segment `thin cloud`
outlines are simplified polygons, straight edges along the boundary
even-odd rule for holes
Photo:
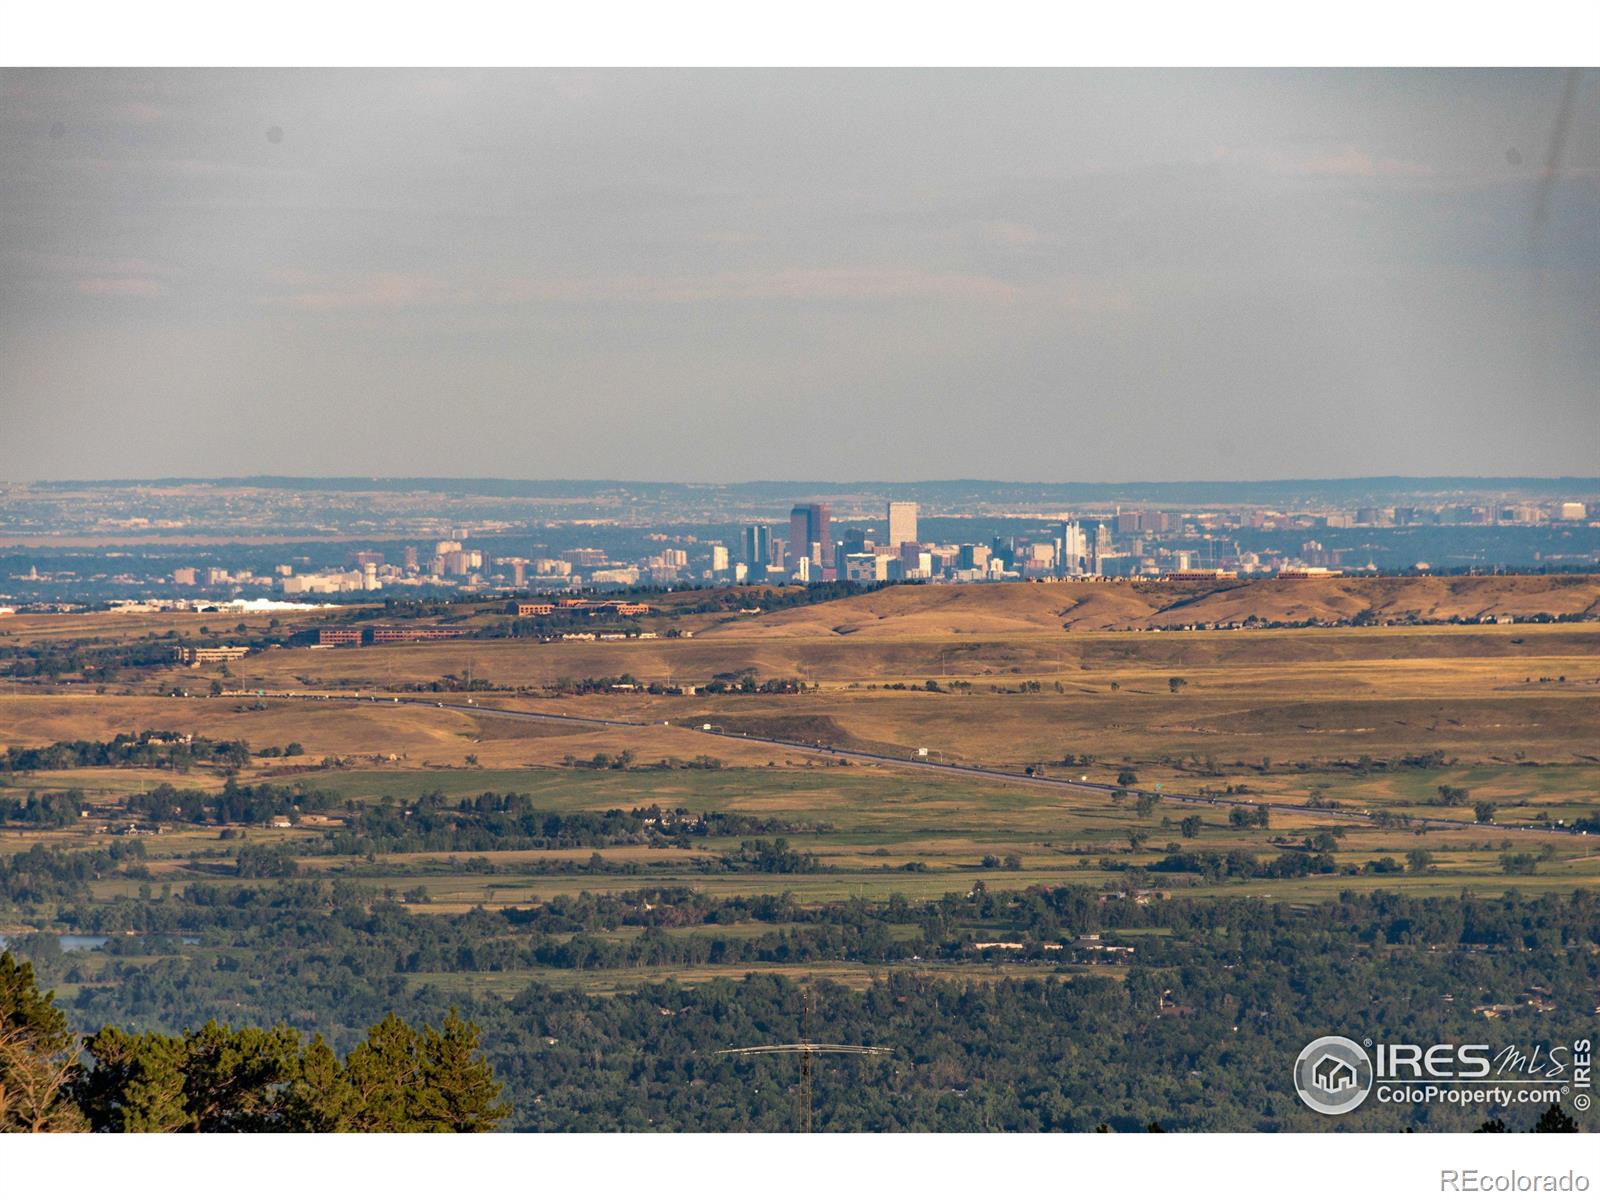
[[[1291,166],[1288,172],[1307,175],[1355,178],[1404,177],[1412,178],[1425,177],[1435,174],[1433,168],[1426,164],[1399,159],[1377,156],[1353,146],[1347,146],[1338,152],[1316,156]]]
[[[77,280],[77,288],[79,292],[92,297],[153,299],[168,295],[168,288],[158,280],[138,277],[114,278],[101,277]]]
[[[979,231],[982,238],[987,242],[1011,248],[1019,248],[1037,245],[1048,240],[1036,227],[1024,223],[1008,221],[987,221],[980,224]]]
[[[717,273],[713,275],[602,281],[601,287],[614,298],[633,294],[645,299],[670,302],[689,302],[715,300],[808,300],[883,301],[914,299],[960,299],[998,301],[1014,300],[1021,294],[1016,286],[987,275],[888,267],[851,267],[795,268],[766,271]]]
[[[1023,294],[1018,286],[987,275],[886,267],[797,268],[672,275],[635,274],[582,277],[480,279],[471,285],[424,273],[385,272],[330,278],[291,271],[274,272],[274,280],[296,290],[264,298],[265,303],[312,311],[394,309],[571,301],[634,301],[642,303],[675,304],[721,301],[838,301],[857,302],[946,299],[1000,302],[1015,300]]]
[[[394,310],[470,303],[476,298],[473,290],[450,285],[428,274],[391,272],[380,272],[366,275],[314,282],[314,276],[285,274],[312,285],[302,290],[266,298],[266,303],[313,312],[380,309]]]
[[[1211,163],[1259,170],[1271,175],[1336,179],[1421,178],[1434,176],[1437,172],[1430,164],[1377,154],[1350,143],[1333,149],[1323,149],[1309,155],[1291,153],[1283,149],[1253,148],[1249,149],[1220,144],[1212,147],[1207,160]]]

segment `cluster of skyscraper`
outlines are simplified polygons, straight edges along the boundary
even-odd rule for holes
[[[1031,538],[998,538],[987,544],[942,544],[918,540],[918,506],[912,501],[890,501],[886,509],[886,538],[875,541],[865,529],[847,527],[835,539],[829,505],[821,503],[798,504],[792,509],[786,538],[775,536],[771,525],[753,524],[742,528],[739,561],[730,568],[736,580],[754,582],[792,581],[806,583],[838,580],[861,582],[927,579],[962,581],[1011,578],[1052,578],[1101,574],[1101,555],[1110,551],[1111,533],[1104,525],[1085,527],[1074,521],[1060,521],[1050,542]]]

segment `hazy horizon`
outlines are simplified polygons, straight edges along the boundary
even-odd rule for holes
[[[1309,488],[1320,485],[1376,485],[1404,495],[1410,486],[1451,485],[1514,488],[1518,486],[1570,485],[1575,494],[1600,489],[1600,475],[1295,475],[1275,478],[1119,478],[1113,481],[1090,478],[989,478],[975,477],[875,478],[737,478],[721,480],[622,477],[618,475],[364,475],[303,475],[290,472],[256,472],[246,475],[124,475],[120,477],[73,477],[0,479],[0,486],[84,486],[225,485],[246,486],[341,485],[341,490],[354,490],[354,485],[435,485],[441,492],[468,485],[547,485],[660,486],[664,488],[722,488],[726,490],[785,488],[824,490],[828,488],[945,488],[963,486],[1049,490],[1101,490],[1149,488],[1151,495],[1189,488]]]
[[[808,484],[843,485],[991,484],[996,486],[1087,487],[1218,485],[1233,483],[1255,485],[1318,483],[1411,482],[1421,483],[1444,482],[1515,483],[1571,482],[1600,485],[1600,475],[1565,474],[1515,475],[1436,474],[1432,475],[1369,474],[1308,476],[1141,479],[1043,478],[1009,479],[974,476],[930,476],[899,479],[799,477],[785,478],[752,477],[721,480],[687,478],[679,479],[617,476],[557,476],[385,474],[302,474],[290,472],[257,472],[235,475],[196,475],[76,477],[69,476],[0,480],[2,484],[103,485],[169,483],[246,483],[267,480],[334,482],[405,482],[424,481],[442,483],[499,482],[532,483],[621,483],[692,487],[784,486]]]
[[[656,481],[1226,482],[1374,478],[1582,476],[1599,457],[1600,72],[1493,70],[938,71],[8,70],[0,74],[0,476],[15,480],[359,476]]]

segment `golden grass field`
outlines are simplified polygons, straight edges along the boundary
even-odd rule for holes
[[[1347,620],[1365,611],[1381,622],[1414,618],[1429,621],[1502,615],[1527,618],[1542,613],[1600,616],[1600,576],[1478,576],[1387,578],[1337,577],[1304,580],[1104,581],[1009,583],[943,587],[894,587],[826,604],[787,610],[735,623],[712,632],[709,636],[806,637],[897,636],[957,638],[1028,632],[1134,630],[1182,625],[1242,622],[1254,616],[1264,621]]]
[[[1503,659],[1503,677],[1516,682],[1550,673],[1594,679],[1600,627],[1567,625],[1482,628],[1366,629],[1095,634],[1043,633],[951,639],[933,635],[886,637],[797,635],[783,639],[726,637],[602,643],[540,643],[515,639],[393,646],[273,650],[245,659],[229,668],[238,686],[285,690],[367,690],[439,681],[449,674],[506,687],[549,687],[564,679],[631,675],[643,682],[703,685],[719,674],[753,673],[762,678],[795,678],[818,684],[915,682],[930,678],[1004,684],[1018,677],[1092,681],[1081,673],[1100,671],[1108,684],[1122,670],[1165,672],[1160,679],[1212,665],[1273,668],[1296,661],[1316,667],[1335,661],[1394,663],[1440,658],[1463,660]],[[217,672],[172,671],[173,682],[202,688]]]

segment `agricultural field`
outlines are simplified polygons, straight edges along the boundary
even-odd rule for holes
[[[342,806],[322,820],[279,830],[238,830],[239,838],[282,842],[310,876],[358,870],[323,847],[359,807],[515,792],[546,812],[671,809],[732,814],[784,827],[789,845],[816,860],[804,873],[723,872],[715,866],[741,839],[712,837],[654,852],[626,846],[515,850],[494,856],[492,881],[449,873],[449,857],[371,858],[358,872],[386,889],[429,875],[429,904],[526,903],[577,890],[622,890],[642,879],[733,894],[788,890],[819,898],[940,894],[981,876],[996,886],[1110,885],[1130,871],[1143,878],[1179,847],[1211,853],[1269,854],[1333,835],[1338,874],[1289,880],[1162,878],[1161,887],[1208,887],[1284,896],[1367,880],[1426,891],[1568,886],[1596,870],[1587,841],[1566,831],[1600,806],[1600,624],[1074,632],[1061,614],[1111,602],[1069,585],[896,589],[712,624],[694,638],[552,644],[515,639],[438,644],[267,650],[224,667],[158,667],[105,690],[18,688],[0,698],[0,742],[23,747],[157,729],[246,742],[253,755],[241,765],[183,771],[180,787],[273,786],[326,791]],[[1436,614],[1450,605],[1547,601],[1528,580],[1315,581],[1255,586],[1282,609],[1286,593],[1327,612],[1357,599]],[[98,816],[51,839],[103,845],[117,824],[118,800],[174,779],[150,767],[80,767],[0,775],[0,795],[76,788]],[[997,768],[1053,781],[1135,782],[1121,795],[1042,788],[1032,781],[967,780],[905,764],[849,758],[849,750]],[[154,628],[146,617],[35,619],[28,637],[139,639]],[[144,834],[152,877],[179,884],[192,869],[193,829]],[[1237,807],[1275,806],[1265,827],[1228,825],[1229,808],[1158,798],[1157,793],[1235,796]],[[481,681],[471,694],[420,698],[405,687],[468,669]],[[718,680],[798,679],[797,691],[706,690]],[[1156,587],[1100,586],[1123,604],[1174,600]],[[1366,864],[1427,857],[1425,870],[1369,876]],[[620,727],[514,718],[526,711],[629,723]],[[574,689],[570,682],[627,676],[629,688]],[[39,834],[12,828],[0,842],[13,849]],[[1560,595],[1587,603],[1593,589],[1581,580]],[[1182,838],[1184,818],[1198,818],[1201,833]],[[1432,818],[1472,827],[1423,827]],[[1205,593],[1186,608],[1222,602]]]
[[[633,1002],[645,991],[718,989],[745,996],[755,978],[874,997],[898,971],[941,996],[972,987],[1107,987],[1142,997],[1149,971],[1166,980],[1157,1011],[1185,1011],[1180,963],[1230,959],[1233,922],[1303,923],[1306,954],[1327,922],[1384,931],[1336,953],[1394,956],[1395,929],[1427,927],[1437,906],[1574,904],[1600,881],[1600,623],[1149,630],[1071,629],[1044,587],[901,589],[754,616],[683,615],[678,638],[560,644],[513,637],[379,647],[269,647],[222,667],[157,662],[98,680],[15,681],[0,697],[0,935],[30,952],[75,1019],[183,1022],[222,1002],[252,1017],[322,1024],[347,1041],[383,1005],[428,1014],[449,998],[491,1029],[531,995],[558,1006]],[[25,636],[138,645],[149,625],[80,615]],[[514,1081],[538,1078],[508,1031],[496,1049]],[[1478,1008],[1503,1004],[1507,982],[1479,989]],[[542,1119],[522,1089],[517,1120],[534,1128]]]

